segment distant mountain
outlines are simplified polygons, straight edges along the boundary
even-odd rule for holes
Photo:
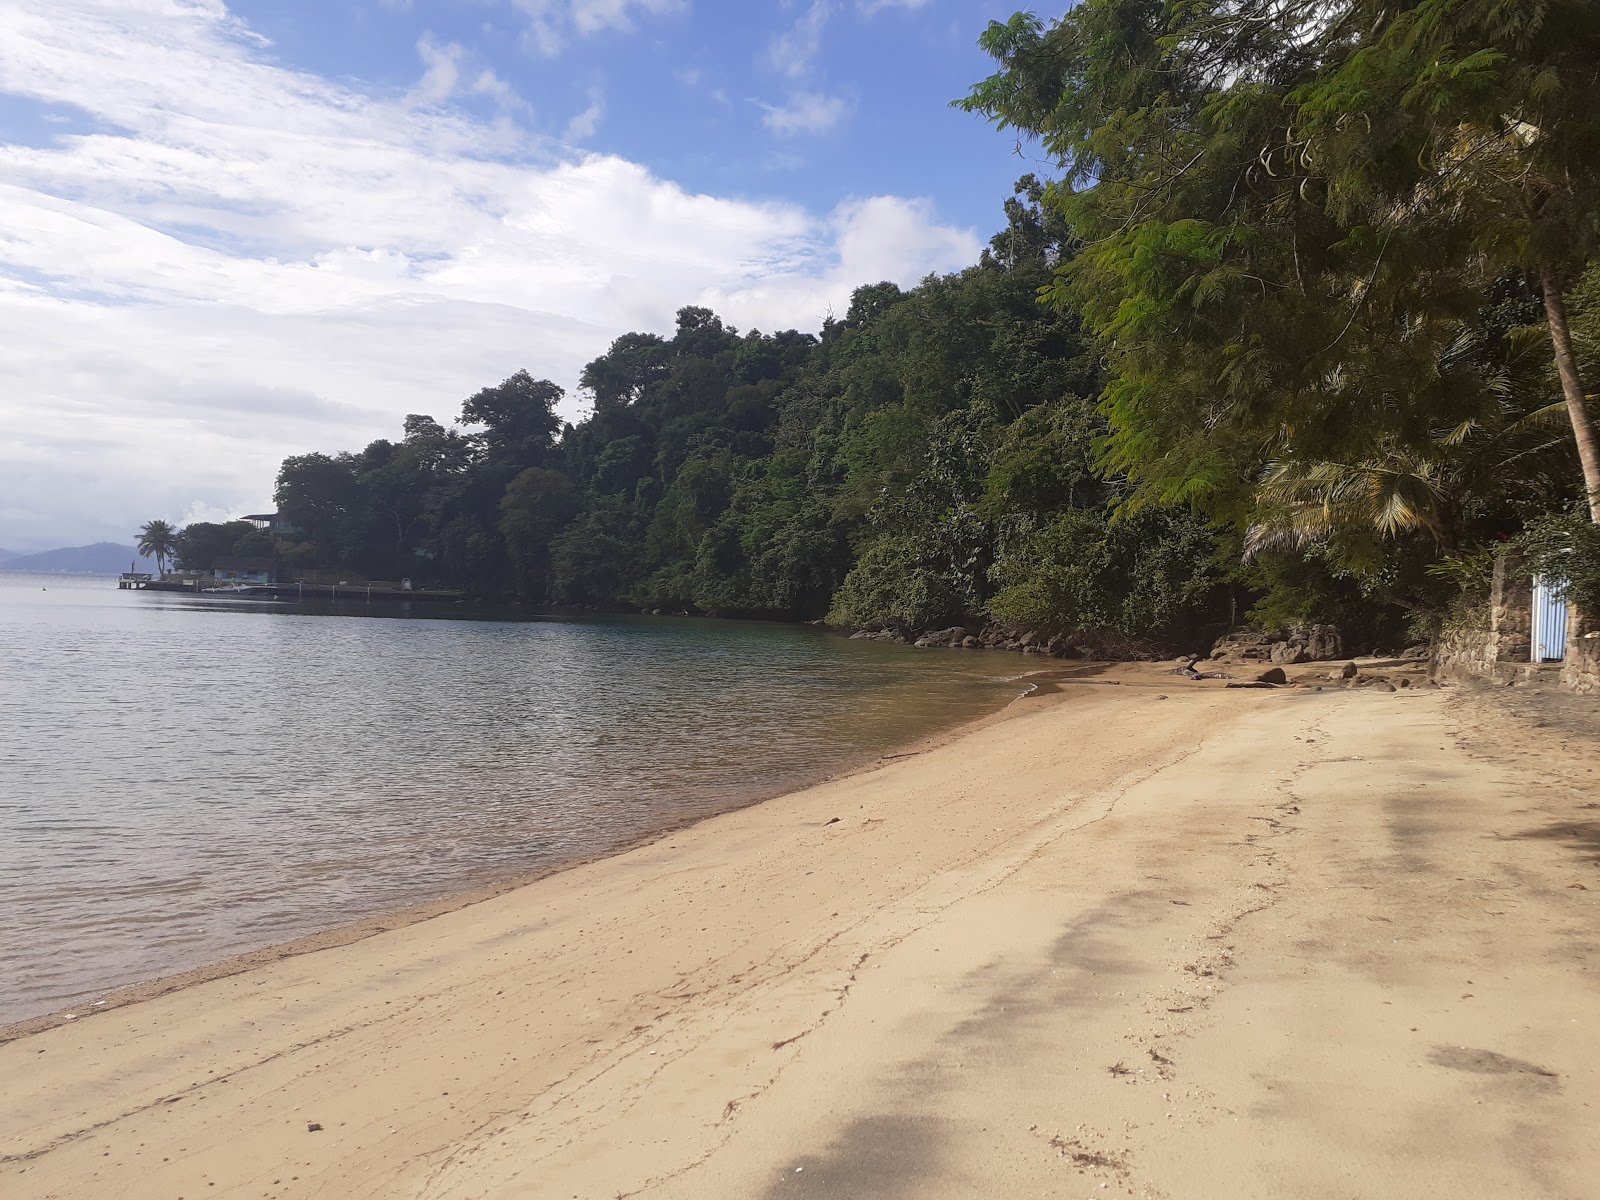
[[[0,571],[16,571],[83,574],[118,574],[129,569],[131,563],[137,562],[137,571],[154,571],[154,565],[148,560],[141,560],[134,547],[107,542],[102,542],[86,546],[56,549],[32,554],[10,555],[0,560]]]
[[[18,556],[15,552],[0,548],[0,563],[3,563]]]

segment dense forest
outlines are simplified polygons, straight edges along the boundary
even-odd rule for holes
[[[291,567],[436,583],[534,605],[667,610],[809,620],[901,633],[989,621],[1074,634],[1102,647],[1194,647],[1233,623],[1330,622],[1370,646],[1426,636],[1484,588],[1493,552],[1514,541],[1600,600],[1600,463],[1582,381],[1600,368],[1600,7],[1587,0],[1194,0],[1086,0],[1052,23],[1021,14],[982,35],[998,70],[958,103],[1043,148],[1056,178],[1023,177],[981,262],[909,289],[867,281],[821,333],[738,331],[704,308],[683,307],[671,336],[630,332],[584,369],[579,387],[591,413],[575,426],[557,418],[562,389],[525,371],[467,398],[450,424],[423,414],[358,452],[303,454],[282,463],[275,501],[296,534],[275,540],[245,525],[191,525],[175,539],[179,565],[203,569],[220,554],[275,554]]]

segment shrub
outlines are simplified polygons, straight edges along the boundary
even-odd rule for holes
[[[1575,512],[1544,515],[1530,522],[1517,542],[1526,558],[1527,567],[1535,574],[1566,583],[1563,592],[1568,599],[1589,614],[1600,614],[1600,527],[1588,519],[1586,514]]]

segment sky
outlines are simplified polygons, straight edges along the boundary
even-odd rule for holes
[[[580,418],[579,370],[624,331],[670,332],[678,307],[705,304],[741,330],[817,329],[829,313],[843,315],[854,286],[889,278],[903,285],[975,262],[1018,175],[1045,167],[1006,135],[948,105],[992,67],[975,42],[989,20],[1006,18],[1019,0],[4,0],[0,27],[0,547],[20,552],[102,540],[128,542],[144,520],[214,520],[269,509],[276,467],[288,453],[355,451],[417,411],[450,422],[466,397],[522,368],[568,388],[563,415]]]

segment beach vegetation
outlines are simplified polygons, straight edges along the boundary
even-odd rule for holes
[[[179,545],[179,530],[165,519],[154,519],[141,526],[136,545],[138,553],[142,556],[156,560],[158,573],[164,573],[166,564],[176,556]]]
[[[1231,624],[1337,624],[1355,644],[1390,645],[1454,607],[1496,551],[1518,541],[1582,553],[1600,474],[1584,382],[1600,373],[1600,10],[1586,0],[1188,0],[1083,0],[1052,21],[1019,13],[981,36],[997,70],[957,103],[1032,145],[1047,168],[1024,176],[1001,205],[1004,224],[972,267],[907,286],[866,280],[818,332],[738,330],[705,306],[682,307],[670,330],[625,333],[580,373],[581,420],[562,421],[563,389],[524,370],[463,400],[449,419],[408,415],[398,440],[286,458],[275,492],[298,561],[385,578],[407,577],[528,603],[828,621],[903,634],[994,621],[1048,631],[1107,630],[1129,644],[1190,647]],[[191,527],[184,562],[222,554],[223,528]]]

